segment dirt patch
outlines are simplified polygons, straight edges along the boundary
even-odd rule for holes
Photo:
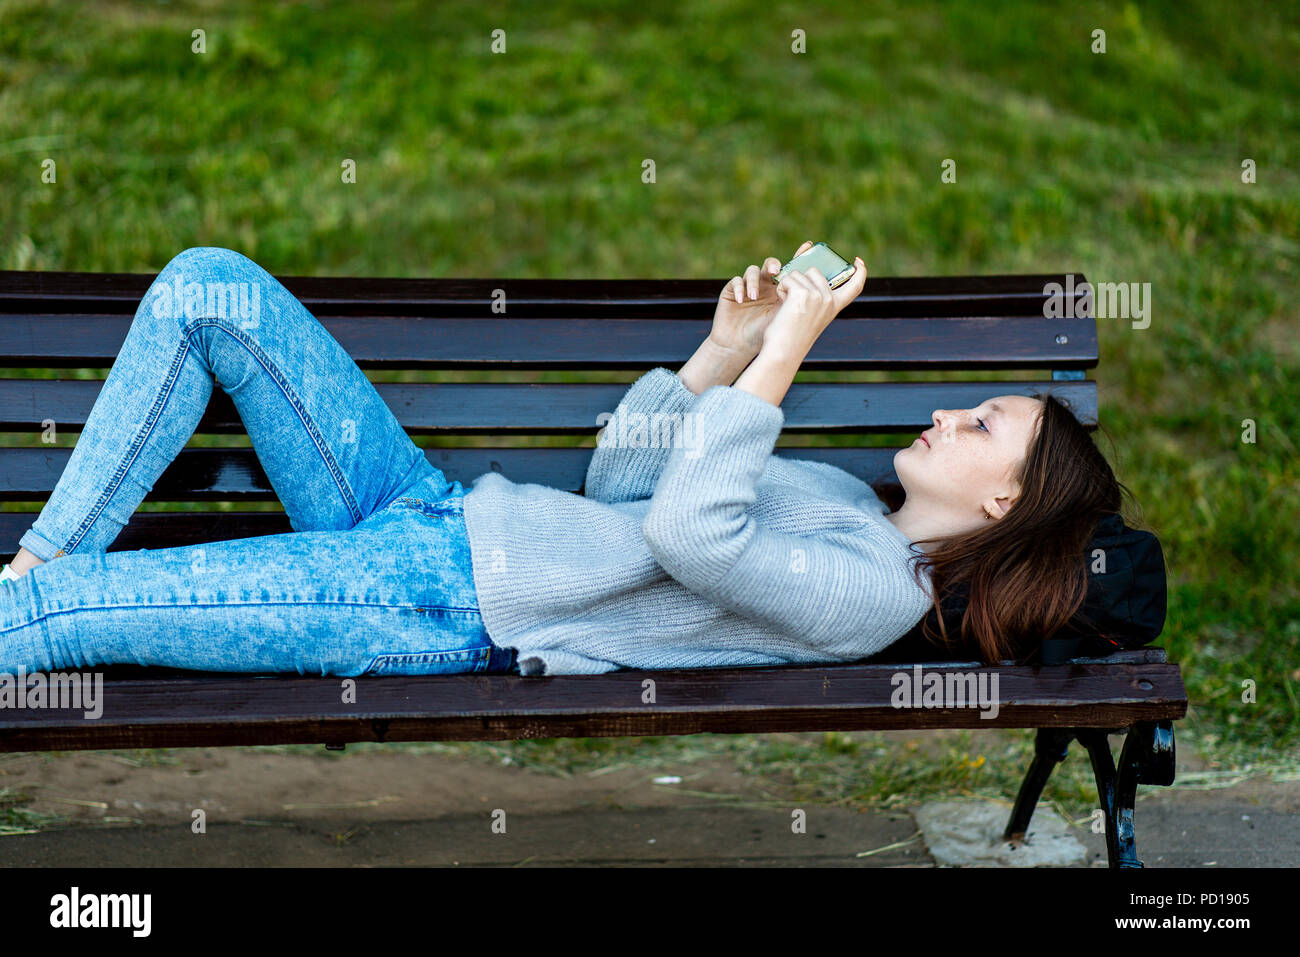
[[[707,760],[651,771],[629,768],[559,777],[452,755],[413,753],[378,749],[343,752],[288,753],[252,748],[178,749],[168,753],[176,764],[137,767],[130,757],[107,751],[6,755],[0,762],[0,785],[31,797],[23,806],[38,813],[61,815],[74,824],[189,824],[198,808],[203,810],[209,822],[257,820],[302,821],[333,819],[349,809],[371,820],[415,820],[479,812],[489,816],[496,807],[519,813],[544,813],[585,808],[618,809],[625,805],[646,808],[680,806],[684,799],[699,801],[696,790],[763,798],[757,787],[726,760]],[[679,776],[680,784],[655,783],[660,776]]]

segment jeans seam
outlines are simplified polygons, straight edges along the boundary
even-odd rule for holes
[[[442,651],[412,652],[379,653],[373,656],[362,671],[363,675],[372,673],[379,664],[381,659],[404,659],[394,663],[413,664],[409,659],[431,657],[436,661],[463,660],[473,662],[476,666],[474,673],[480,672],[490,665],[492,650],[491,645],[477,648],[453,649]],[[421,664],[435,663],[431,662],[421,662]]]
[[[450,657],[481,658],[489,656],[492,650],[489,646],[480,646],[476,647],[412,652],[382,652],[374,654],[373,658],[408,659],[424,658],[437,659],[444,659]]]
[[[318,600],[302,601],[285,600],[269,601],[224,601],[179,603],[174,601],[87,605],[47,608],[27,621],[22,621],[7,629],[0,629],[0,634],[19,628],[26,627],[47,617],[81,611],[105,611],[153,608],[213,608],[271,606],[343,605],[394,610],[427,611],[428,607],[419,607],[397,604]],[[476,607],[446,606],[438,610],[481,617],[481,610]]]
[[[188,342],[201,327],[207,325],[229,334],[235,341],[243,345],[263,367],[282,392],[299,417],[301,423],[315,446],[353,517],[353,524],[360,522],[364,517],[356,500],[355,492],[348,483],[346,477],[319,431],[318,427],[295,392],[284,378],[277,365],[262,352],[255,341],[224,325],[218,317],[200,317],[182,331]]]
[[[71,554],[93,525],[121,485],[145,445],[174,390],[175,383],[189,349],[189,342],[185,339],[178,348],[169,371],[151,409],[136,436],[128,447],[123,459],[103,493],[61,551],[65,554]]]
[[[463,515],[463,503],[455,502],[445,505],[437,503],[427,503],[422,500],[408,497],[400,497],[392,501],[388,507],[406,508],[430,515],[444,514]]]

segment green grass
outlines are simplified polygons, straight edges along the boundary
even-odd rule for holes
[[[235,246],[275,273],[316,275],[725,278],[771,253],[785,258],[803,240],[825,238],[845,254],[862,254],[874,276],[1083,270],[1093,281],[1150,282],[1154,304],[1150,328],[1102,319],[1099,382],[1108,454],[1162,541],[1171,573],[1165,646],[1182,667],[1192,702],[1178,742],[1196,741],[1215,768],[1294,762],[1300,734],[1300,482],[1297,475],[1297,307],[1300,17],[1288,6],[1194,3],[1000,4],[995,14],[952,2],[883,3],[852,12],[787,4],[698,3],[677,20],[644,3],[439,4],[436,17],[412,4],[44,4],[0,0],[0,268],[154,271],[188,245]],[[971,769],[959,749],[937,761],[877,754],[870,735],[849,735],[848,760],[876,800],[909,788],[962,789],[998,762]],[[518,742],[464,747],[562,766],[584,747],[600,761],[622,745]],[[773,772],[786,766],[789,745],[718,735]],[[207,30],[207,54],[189,52],[194,28]],[[1008,746],[1026,755],[1029,732],[1007,732]],[[790,52],[793,29],[807,30],[807,54]],[[56,161],[58,183],[41,184],[41,162]],[[939,182],[944,159],[957,161],[957,183]],[[1091,53],[1091,32],[1105,29],[1108,53]],[[505,29],[508,53],[489,52],[495,28]],[[356,160],[357,183],[341,182],[340,162]],[[1257,163],[1257,183],[1240,181],[1245,158]],[[656,183],[641,182],[644,159],[656,162]],[[1243,442],[1243,420],[1254,421],[1258,440]],[[1243,682],[1254,683],[1255,702],[1243,703]]]

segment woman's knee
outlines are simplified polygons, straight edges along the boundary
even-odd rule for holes
[[[223,247],[190,247],[175,255],[157,276],[149,291],[153,316],[183,320],[210,318],[234,319],[251,328],[256,326],[261,301],[271,292],[266,287],[275,281],[265,270],[242,253]]]
[[[180,273],[186,278],[200,281],[213,273],[224,273],[234,268],[258,267],[252,260],[235,250],[223,247],[207,246],[188,247],[174,256],[166,265],[160,274],[169,273]]]

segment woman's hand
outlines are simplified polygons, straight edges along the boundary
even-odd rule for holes
[[[709,338],[720,350],[750,359],[758,354],[763,344],[765,331],[780,307],[784,296],[770,279],[780,270],[782,263],[775,257],[768,257],[761,268],[755,264],[750,265],[743,276],[736,276],[724,287],[717,305]],[[797,256],[813,245],[811,241],[806,241],[794,252]]]
[[[801,362],[820,335],[840,311],[861,294],[867,275],[866,267],[860,257],[855,257],[853,277],[835,289],[831,289],[827,278],[814,267],[804,272],[795,269],[783,279],[777,288],[782,304],[764,330],[761,346],[763,352],[773,352],[786,357],[796,357]]]

